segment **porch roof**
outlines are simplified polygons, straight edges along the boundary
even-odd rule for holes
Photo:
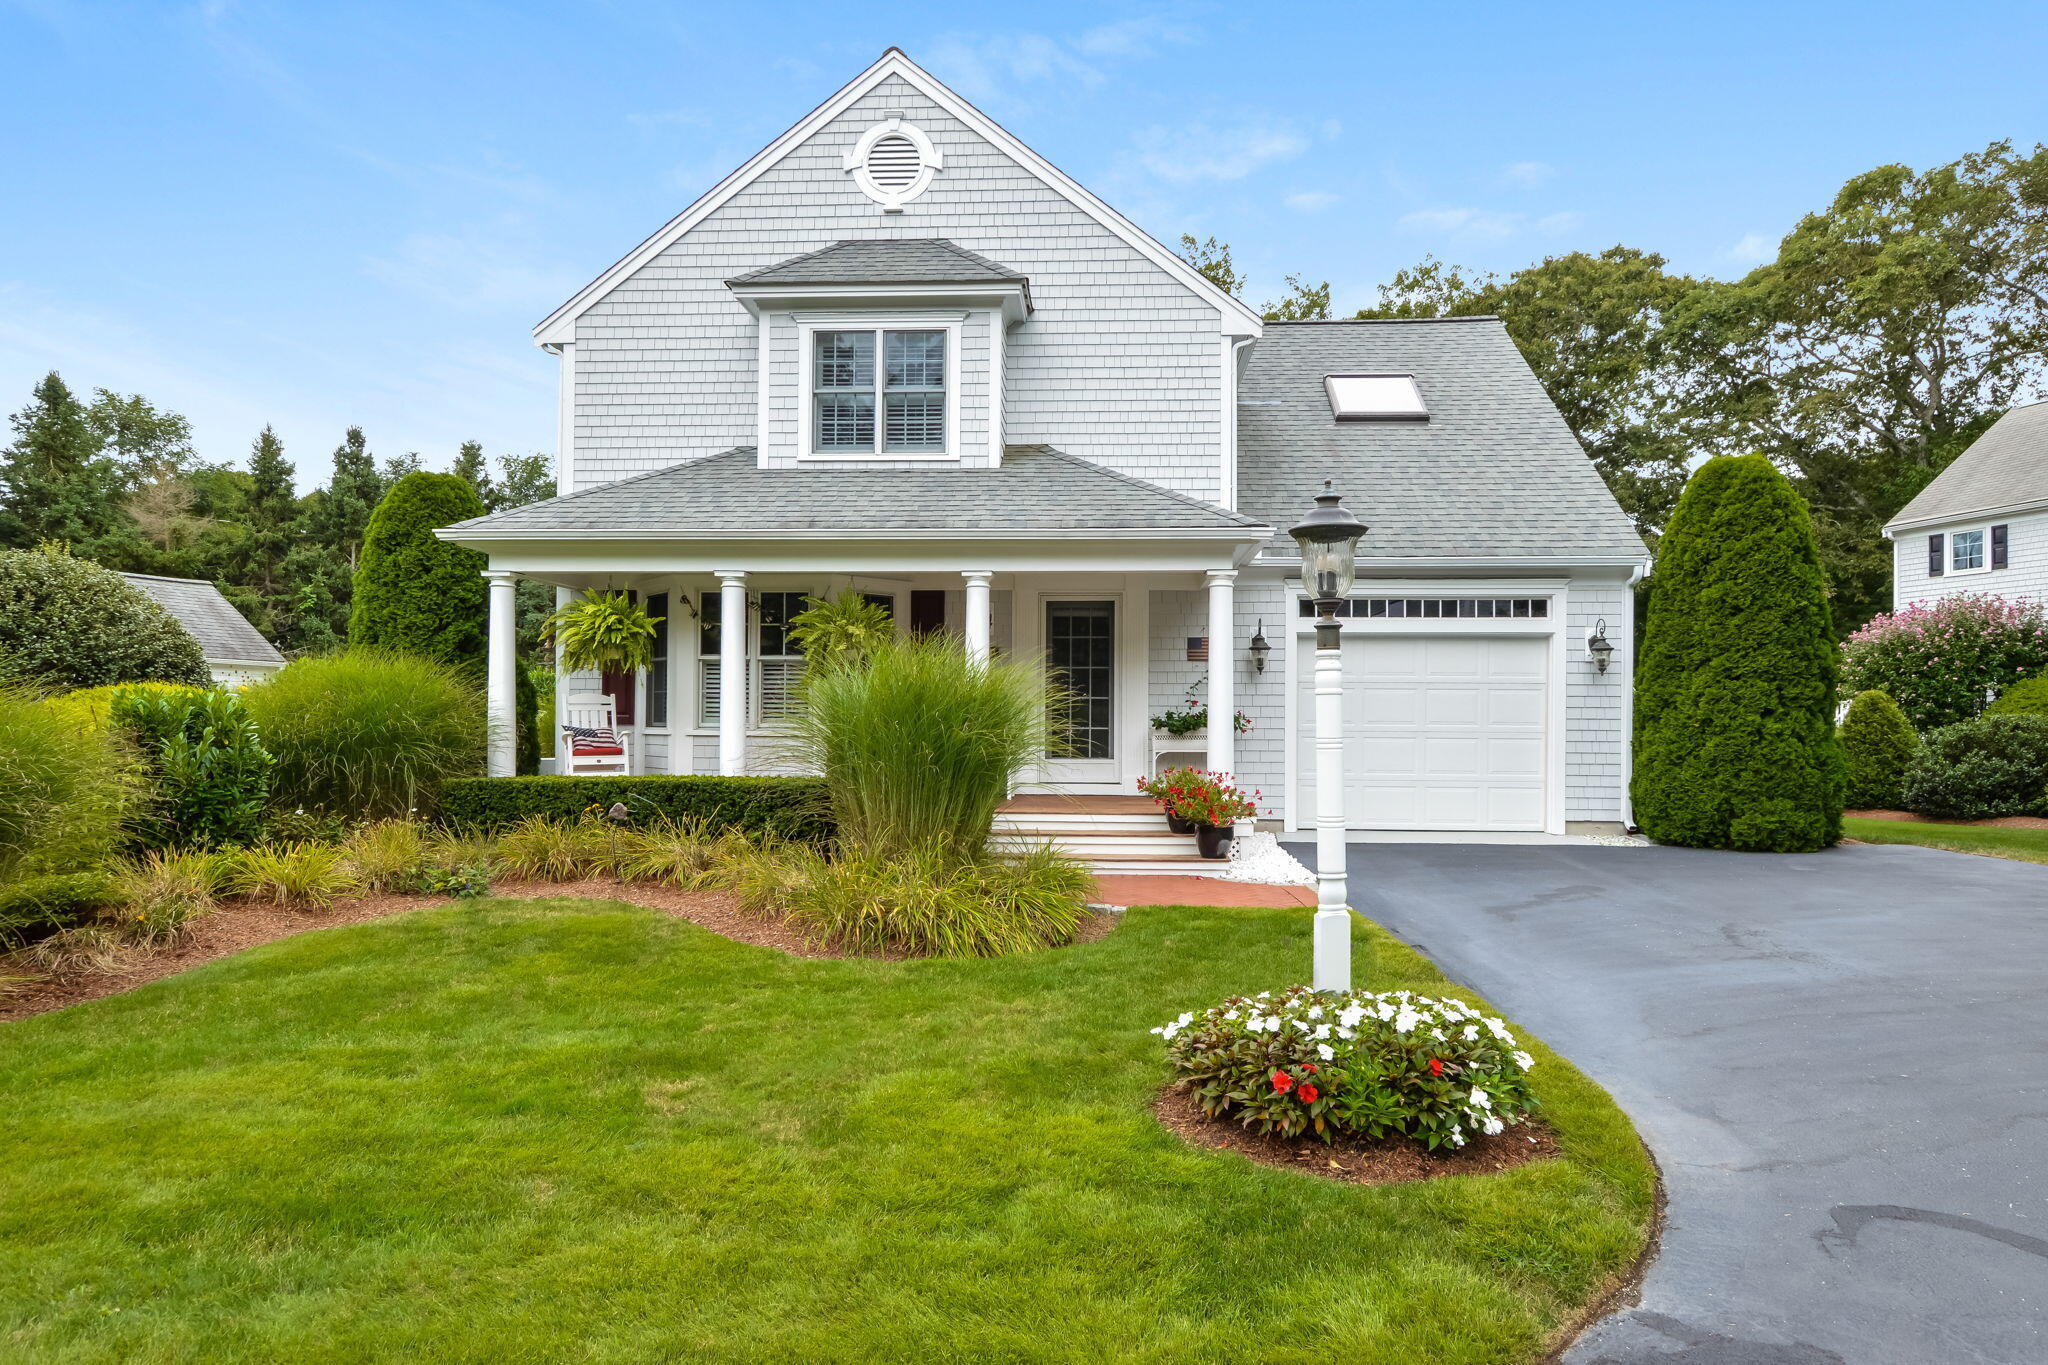
[[[527,539],[643,539],[683,536],[713,538],[782,532],[850,532],[983,538],[1135,532],[1254,542],[1271,533],[1269,525],[1042,445],[1008,447],[999,469],[949,466],[760,468],[751,445],[443,528],[437,534],[447,540],[499,542]]]

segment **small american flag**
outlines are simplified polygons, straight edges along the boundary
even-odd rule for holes
[[[1209,658],[1209,644],[1208,637],[1187,637],[1186,658],[1187,662],[1207,662]]]

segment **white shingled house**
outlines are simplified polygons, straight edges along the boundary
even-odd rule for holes
[[[565,678],[557,692],[603,687],[630,733],[635,772],[691,774],[754,772],[802,665],[784,628],[806,597],[856,590],[888,604],[902,629],[957,631],[970,649],[1044,658],[1086,700],[1067,752],[1042,764],[1037,781],[1079,795],[1122,793],[1159,762],[1201,762],[1262,790],[1265,815],[1294,829],[1311,824],[1310,624],[1290,527],[1328,480],[1369,527],[1345,632],[1347,813],[1356,828],[1445,831],[1611,830],[1626,818],[1632,581],[1645,568],[1645,547],[1496,319],[1269,324],[893,48],[546,318],[534,334],[560,361],[559,498],[446,527],[440,534],[490,557],[494,706],[510,716],[514,581],[630,591],[665,623],[656,664],[639,677]],[[1190,697],[1251,718],[1246,734],[1212,724],[1198,752],[1165,751],[1150,719]],[[1614,647],[1610,663],[1586,646],[1597,631]]]
[[[1932,602],[1960,593],[1986,593],[2048,604],[2048,402],[2010,409],[1953,461],[1883,529],[1895,542],[1894,609]]]

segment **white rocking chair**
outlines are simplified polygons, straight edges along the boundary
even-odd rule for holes
[[[619,730],[612,696],[595,692],[575,692],[564,697],[562,729],[557,742],[557,772],[564,775],[600,775],[623,776],[633,775],[633,732]]]

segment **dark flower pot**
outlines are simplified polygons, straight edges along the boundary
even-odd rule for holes
[[[1210,859],[1228,859],[1235,828],[1229,826],[1213,826],[1204,824],[1196,826],[1195,830],[1200,856]]]
[[[1165,814],[1170,829],[1174,834],[1185,835],[1195,833],[1198,827],[1195,823],[1177,814],[1171,808],[1165,808]]]

